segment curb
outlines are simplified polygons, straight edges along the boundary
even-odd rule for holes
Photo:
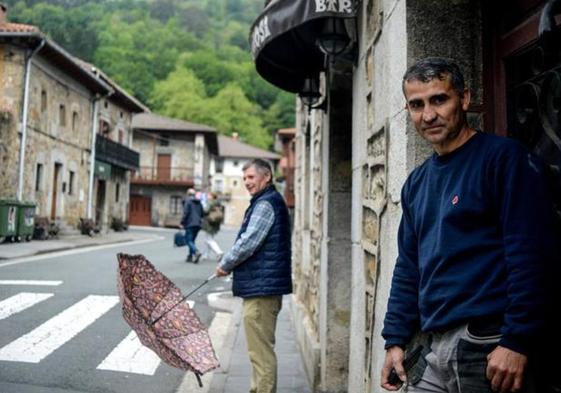
[[[40,250],[38,250],[31,252],[12,257],[6,257],[0,256],[0,261],[6,261],[30,257],[52,253],[71,250],[91,247],[95,247],[113,244],[117,244],[122,243],[131,242],[139,240],[146,240],[142,239],[127,238],[127,239],[112,240],[104,242],[100,242],[81,244],[71,245],[62,247]],[[156,237],[153,238],[156,239]]]

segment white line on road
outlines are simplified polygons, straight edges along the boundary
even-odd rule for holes
[[[98,245],[89,247],[83,247],[76,249],[72,249],[64,251],[48,253],[29,257],[18,258],[9,262],[0,262],[0,268],[24,263],[33,262],[40,260],[56,258],[63,256],[73,255],[92,251],[110,248],[130,246],[131,245],[136,245],[165,239],[165,237],[159,236],[153,238],[140,240],[102,245]]]
[[[59,281],[39,280],[0,280],[0,285],[21,285],[42,286],[57,286],[61,285],[64,281]]]
[[[160,363],[160,359],[153,351],[142,345],[135,332],[131,331],[127,337],[98,365],[97,369],[148,375],[153,375]]]
[[[0,302],[0,320],[5,319],[12,315],[20,312],[32,306],[45,300],[54,295],[51,293],[32,293],[22,292],[4,300]]]
[[[90,295],[49,320],[31,332],[23,336],[0,349],[0,360],[22,362],[35,363],[39,362],[91,324],[115,305],[119,302],[118,296],[102,296]]]

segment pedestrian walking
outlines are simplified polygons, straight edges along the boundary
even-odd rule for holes
[[[541,344],[538,340],[545,327],[545,301],[544,273],[553,258],[552,214],[551,201],[541,162],[516,141],[486,133],[470,127],[466,121],[471,97],[459,67],[448,59],[428,58],[417,62],[406,71],[403,80],[403,90],[409,115],[419,135],[432,145],[435,153],[411,173],[403,186],[401,200],[403,212],[398,235],[398,252],[382,335],[385,340],[386,355],[381,374],[381,387],[396,391],[407,380],[407,391],[440,393],[537,392],[530,367],[533,351]],[[404,362],[406,347],[417,355],[410,361]],[[392,378],[392,368],[399,379]],[[420,327],[420,335],[412,340]]]
[[[203,215],[203,208],[201,202],[196,196],[196,191],[190,187],[187,191],[187,197],[183,204],[183,216],[181,221],[181,225],[185,230],[185,236],[188,249],[188,255],[185,262],[199,263],[198,262],[202,254],[197,249],[195,243],[198,234],[201,228],[201,223]]]
[[[243,317],[250,361],[252,366],[251,393],[276,393],[277,379],[277,361],[274,349],[277,317],[282,305],[282,295],[292,293],[291,266],[291,250],[290,227],[288,210],[284,200],[272,183],[272,169],[266,160],[254,159],[243,166],[243,177],[245,186],[252,197],[236,240],[232,248],[223,257],[216,269],[216,276],[221,277],[233,273],[233,295],[243,298]]]

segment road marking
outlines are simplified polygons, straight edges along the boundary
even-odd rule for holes
[[[122,247],[164,240],[166,238],[161,236],[157,236],[152,238],[133,241],[91,246],[57,252],[51,252],[40,255],[12,259],[10,262],[0,262],[0,268],[25,263],[34,262],[40,260],[57,258],[64,256],[73,255],[88,252],[95,250],[107,249],[108,248]],[[59,262],[60,260],[54,260]]]
[[[149,375],[153,375],[160,363],[159,357],[151,350],[143,345],[138,338],[137,334],[132,330],[127,337],[104,359],[97,369],[104,370]],[[194,301],[187,301],[190,308],[194,308]]]
[[[32,293],[22,292],[4,300],[0,302],[0,320],[5,319],[30,307],[45,300],[54,295],[55,294],[49,293]]]
[[[125,339],[103,360],[101,364],[97,366],[97,369],[104,370],[149,375],[153,375],[160,363],[159,357],[150,349],[142,345],[136,333],[132,330]]]
[[[9,361],[35,363],[39,362],[68,341],[108,311],[119,302],[118,296],[102,296],[90,295],[49,320],[31,332],[21,337],[0,349],[0,360]]]
[[[64,282],[63,281],[59,281],[39,280],[0,280],[0,285],[17,285],[46,286],[56,286],[60,285]]]

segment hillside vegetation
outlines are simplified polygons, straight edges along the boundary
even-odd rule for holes
[[[294,126],[294,96],[277,89],[261,79],[255,71],[249,50],[248,36],[250,25],[263,8],[264,0],[96,0],[4,1],[9,7],[9,21],[35,25],[72,54],[94,64],[128,91],[150,107],[153,111],[164,115],[215,126],[221,133],[229,135],[235,132],[246,142],[262,148],[270,148],[273,141],[272,135],[277,128]]]

